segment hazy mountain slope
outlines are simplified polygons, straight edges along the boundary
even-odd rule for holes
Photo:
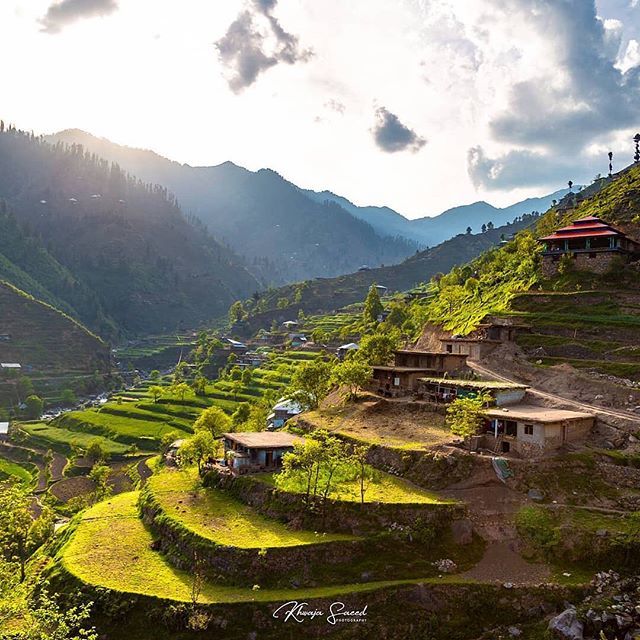
[[[252,267],[277,282],[293,281],[320,275],[329,276],[351,271],[363,264],[376,265],[401,261],[416,249],[417,243],[382,237],[368,224],[356,218],[336,203],[323,203],[310,198],[295,186],[271,170],[252,172],[228,162],[212,167],[193,167],[172,162],[152,152],[127,148],[76,130],[67,130],[54,135],[50,139],[82,144],[93,152],[118,163],[126,170],[146,180],[162,184],[176,194],[184,210],[192,213],[202,220],[216,237],[227,243],[236,251],[247,258]]]
[[[374,283],[386,286],[391,291],[405,291],[429,280],[438,273],[447,271],[456,265],[466,263],[500,243],[501,239],[531,224],[533,218],[478,234],[461,234],[437,246],[417,253],[400,264],[358,272],[329,279],[319,278],[269,291],[261,296],[256,312],[252,313],[246,327],[249,332],[261,327],[268,327],[274,319],[280,322],[287,319],[294,319],[301,308],[306,314],[327,313],[349,304],[363,300],[370,285]],[[285,298],[289,304],[285,307],[282,303]]]
[[[47,252],[62,268],[60,275],[73,274],[66,289],[52,282],[45,261],[39,266],[17,265],[51,293],[65,302],[87,324],[103,333],[108,329],[105,318],[112,319],[123,332],[139,334],[174,329],[178,326],[192,326],[225,313],[230,303],[255,291],[260,285],[236,256],[186,219],[165,188],[144,184],[79,146],[51,145],[29,135],[13,131],[0,133],[0,197],[7,201],[17,221],[26,234],[46,243]],[[88,290],[97,297],[75,295],[77,291]]]

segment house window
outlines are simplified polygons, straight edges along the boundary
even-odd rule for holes
[[[448,353],[452,353],[453,351],[453,345],[449,344],[447,345],[446,346],[446,350]]]
[[[505,435],[508,436],[513,437],[517,437],[517,422],[513,421],[506,421],[505,424]]]
[[[524,434],[527,435],[532,436],[534,432],[534,428],[533,424],[525,424],[524,427]]]

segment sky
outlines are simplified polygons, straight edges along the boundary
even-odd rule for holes
[[[561,188],[570,180],[581,185],[608,171],[608,151],[614,151],[614,171],[632,163],[633,136],[640,127],[640,0],[253,0],[1,0],[0,5],[0,59],[4,60],[0,96],[0,118],[40,134],[76,127],[121,144],[151,149],[172,159],[193,165],[214,165],[229,160],[253,170],[268,166],[301,187],[333,191],[361,205],[388,205],[409,218],[434,215],[450,207],[483,199],[500,206]]]

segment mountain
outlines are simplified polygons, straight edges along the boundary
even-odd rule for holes
[[[398,262],[415,251],[419,244],[407,238],[385,237],[396,233],[378,234],[371,225],[356,217],[334,201],[319,202],[306,196],[300,189],[273,171],[267,169],[251,172],[230,162],[210,167],[193,167],[170,161],[150,151],[128,148],[77,130],[68,130],[50,136],[49,140],[81,145],[93,153],[114,162],[144,180],[164,185],[177,196],[184,210],[198,217],[214,235],[247,259],[253,271],[278,284],[318,276],[333,276],[352,271],[363,264],[376,265]]]
[[[498,208],[484,201],[458,206],[447,210],[436,216],[409,220],[389,207],[357,206],[345,198],[328,191],[317,192],[304,189],[305,194],[319,202],[335,202],[354,216],[371,224],[378,233],[382,234],[410,239],[424,246],[434,246],[460,233],[465,233],[469,225],[475,233],[481,230],[482,225],[490,222],[495,226],[510,224],[517,217],[536,211],[546,211],[552,204],[554,200],[558,201],[568,193],[569,189],[563,189],[542,197],[526,199],[503,208]]]
[[[363,300],[371,284],[379,284],[387,287],[389,291],[405,291],[428,281],[436,274],[449,271],[455,266],[469,262],[516,232],[532,224],[538,218],[526,213],[523,220],[477,234],[460,234],[432,248],[418,252],[400,264],[359,271],[334,278],[320,278],[271,290],[261,295],[243,330],[249,333],[269,327],[274,320],[278,322],[294,319],[301,309],[306,314],[329,313],[340,308]]]
[[[186,218],[166,188],[145,183],[79,145],[51,144],[32,135],[11,129],[0,132],[0,198],[7,203],[0,207],[0,275],[8,281],[72,315],[104,337],[165,332],[181,326],[193,326],[225,313],[230,303],[259,289],[261,285],[232,251],[216,242],[202,226]]]

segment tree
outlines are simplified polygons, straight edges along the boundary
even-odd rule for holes
[[[53,513],[49,507],[43,507],[40,516],[34,519],[31,513],[31,498],[27,489],[18,483],[10,482],[0,483],[0,553],[6,560],[18,562],[20,572],[20,582],[24,581],[26,563],[30,555],[52,535],[54,518]]]
[[[232,423],[231,419],[225,414],[223,410],[218,407],[212,406],[204,410],[197,419],[194,424],[194,429],[196,433],[200,431],[206,431],[214,438],[220,437],[224,433],[230,431]]]
[[[22,399],[34,394],[34,389],[33,384],[30,378],[26,376],[21,376],[17,382],[17,390],[19,398]]]
[[[476,397],[461,397],[457,398],[451,403],[447,409],[446,423],[453,434],[463,438],[466,442],[472,436],[476,434],[482,425],[484,418],[484,409],[485,405],[491,398],[487,395],[482,394]]]
[[[149,378],[150,380],[155,382],[159,381],[161,376],[159,370],[155,369],[150,372]]]
[[[252,380],[253,375],[251,370],[249,368],[245,368],[242,372],[241,378],[243,385],[248,386],[249,386]]]
[[[43,412],[44,406],[44,402],[39,396],[35,395],[29,395],[25,400],[26,409],[25,410],[26,416],[30,419],[39,419]]]
[[[332,368],[331,364],[320,359],[313,361],[304,363],[296,369],[292,377],[290,387],[290,396],[308,410],[317,408],[322,399],[327,395],[330,387],[331,372]]]
[[[367,323],[376,322],[379,315],[383,312],[384,308],[380,299],[380,296],[375,284],[372,284],[370,287],[364,303],[363,320]]]
[[[182,383],[175,384],[171,386],[170,391],[171,393],[179,398],[181,402],[184,402],[185,396],[189,393],[191,393],[191,388],[187,383],[181,382]]]
[[[486,233],[487,229],[487,226],[484,222],[481,227],[481,231],[482,233]]]
[[[364,336],[360,343],[360,347],[357,354],[357,358],[371,365],[385,365],[392,359],[394,352],[398,347],[400,337],[398,331],[388,331],[383,333],[379,332]]]
[[[95,462],[104,461],[108,460],[108,455],[101,442],[99,439],[95,438],[90,441],[88,446],[85,452],[85,456]]]
[[[359,482],[361,502],[363,505],[365,501],[365,493],[369,485],[375,478],[375,471],[371,466],[367,464],[368,456],[371,449],[371,445],[356,445],[352,448],[351,455],[351,459],[356,472],[356,478]]]
[[[360,361],[353,359],[347,359],[333,367],[332,380],[336,384],[348,387],[348,398],[355,400],[359,389],[364,387],[372,380],[373,372],[370,366]]]
[[[248,421],[250,416],[251,410],[251,405],[247,402],[241,402],[238,406],[236,410],[232,415],[232,424],[235,431],[242,425]]]
[[[160,443],[160,451],[163,456],[168,452],[171,446],[174,442],[180,438],[180,434],[176,431],[169,431],[171,432],[166,432],[161,436]]]
[[[102,500],[112,493],[112,487],[107,483],[111,474],[111,470],[109,466],[98,462],[92,468],[89,474],[89,478],[95,483],[95,488],[93,492],[93,498],[96,502]]]
[[[466,234],[469,235],[472,233],[472,227],[470,226],[468,226],[466,230]]]
[[[494,223],[491,221],[490,220],[487,224],[487,230],[492,230],[494,227]]]
[[[229,316],[229,321],[231,325],[232,325],[238,322],[242,322],[246,317],[247,315],[244,309],[241,301],[235,301],[230,307],[228,312]]]
[[[73,390],[69,388],[62,390],[61,397],[62,404],[66,406],[71,406],[75,404],[76,400],[76,396]]]
[[[162,396],[163,392],[163,388],[157,385],[153,385],[149,387],[149,392],[153,399],[154,403],[157,403],[160,397]]]
[[[206,429],[201,429],[183,443],[178,452],[181,462],[189,464],[197,463],[198,472],[201,473],[203,464],[207,459],[216,457],[220,449],[220,443],[216,441],[210,431]]]
[[[194,379],[192,383],[191,387],[195,395],[200,396],[205,395],[206,391],[206,386],[208,382],[207,378],[203,375],[199,374]]]

